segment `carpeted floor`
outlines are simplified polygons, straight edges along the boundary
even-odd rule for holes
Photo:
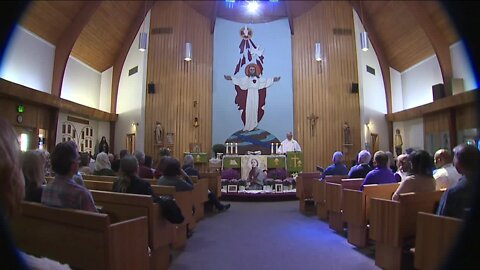
[[[179,270],[196,269],[220,270],[231,269],[324,269],[330,270],[341,269],[378,269],[374,264],[374,260],[367,256],[368,252],[360,252],[347,242],[345,238],[335,233],[328,228],[328,224],[321,221],[315,216],[305,216],[298,212],[298,201],[289,201],[285,202],[234,202],[229,210],[225,212],[206,216],[198,225],[193,235],[188,241],[186,248],[174,256],[171,268]]]

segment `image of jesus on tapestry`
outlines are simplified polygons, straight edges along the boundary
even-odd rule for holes
[[[262,118],[264,114],[264,110],[266,94],[266,88],[272,86],[274,82],[280,81],[280,77],[268,78],[261,78],[259,68],[257,65],[252,63],[247,65],[245,68],[246,77],[237,78],[226,75],[224,76],[226,80],[231,80],[235,87],[237,94],[235,101],[242,113],[241,118],[244,124],[243,131],[250,131],[255,129]]]

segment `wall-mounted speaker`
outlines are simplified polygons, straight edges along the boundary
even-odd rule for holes
[[[359,91],[359,84],[357,83],[352,83],[351,92],[352,93],[358,93]]]
[[[438,84],[434,85],[433,84],[432,89],[433,99],[434,101],[445,97],[445,88],[443,83]]]
[[[155,92],[155,84],[153,83],[149,83],[147,86],[147,90],[149,94],[154,94]]]

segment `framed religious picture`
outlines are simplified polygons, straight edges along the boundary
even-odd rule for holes
[[[238,186],[236,185],[228,185],[227,188],[227,192],[235,192],[236,194]]]
[[[166,136],[166,144],[169,145],[174,145],[174,133],[167,133]]]
[[[275,192],[282,192],[283,190],[283,184],[275,184]]]

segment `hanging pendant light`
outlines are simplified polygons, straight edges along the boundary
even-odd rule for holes
[[[141,32],[139,36],[139,51],[143,52],[146,51],[147,43],[147,33],[143,32]]]
[[[322,61],[321,51],[321,47],[320,43],[315,43],[315,60],[318,61]]]
[[[362,51],[368,51],[369,47],[369,44],[368,33],[364,31],[360,33],[360,37],[361,47]]]
[[[187,61],[191,61],[192,59],[192,44],[190,43],[185,43],[185,49],[184,60]]]

